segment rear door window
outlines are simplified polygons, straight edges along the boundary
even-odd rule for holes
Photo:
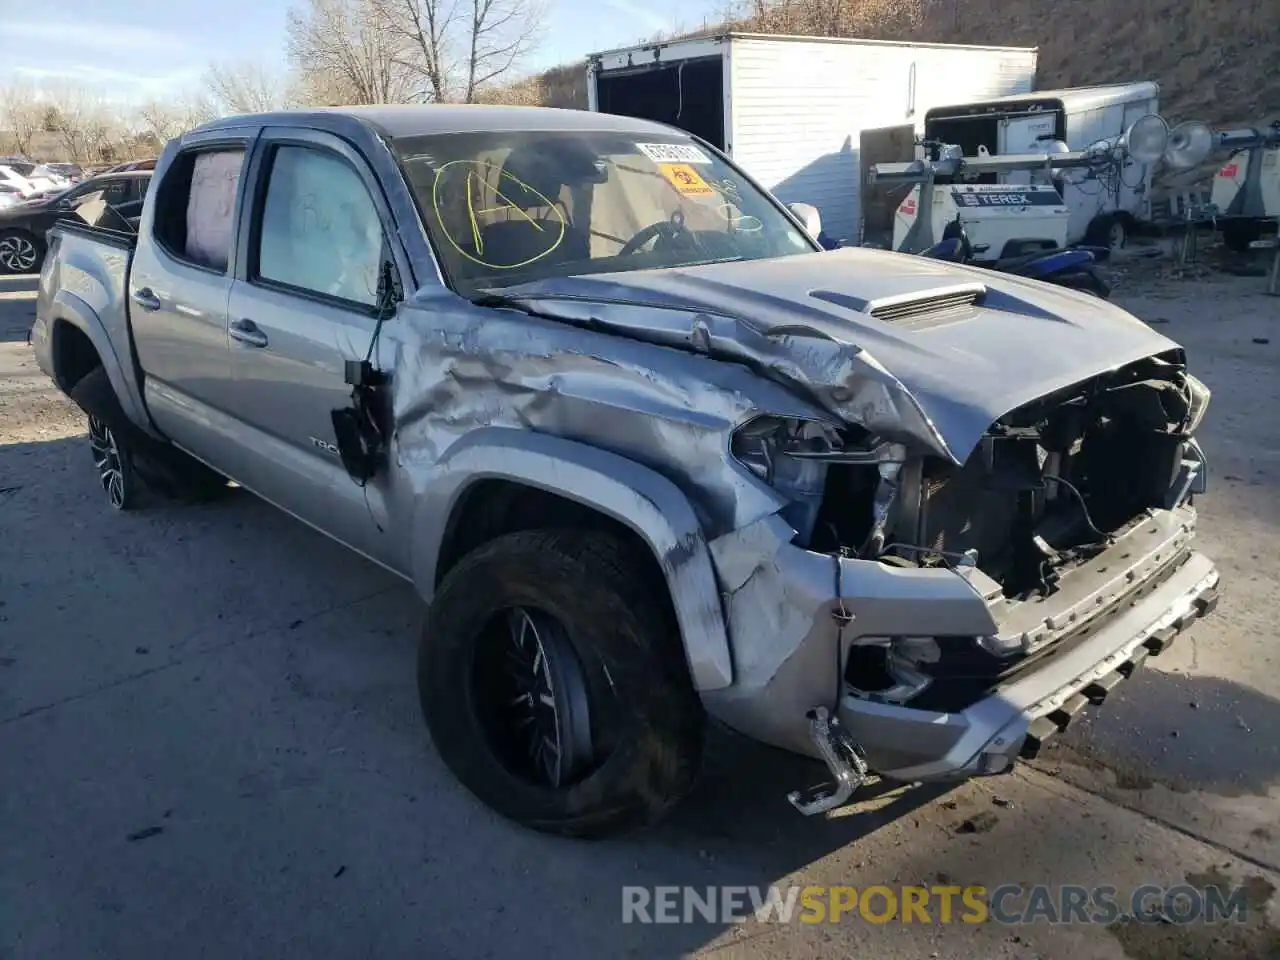
[[[171,257],[210,271],[225,273],[229,262],[234,235],[239,185],[244,159],[243,148],[218,148],[190,151],[175,158],[160,186],[163,195],[157,197],[154,233],[159,244]]]

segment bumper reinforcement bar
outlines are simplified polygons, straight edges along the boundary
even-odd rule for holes
[[[1087,705],[1099,705],[1122,680],[1127,679],[1144,663],[1148,656],[1158,655],[1168,648],[1180,633],[1197,620],[1210,614],[1217,605],[1220,595],[1216,586],[1194,599],[1187,611],[1172,622],[1153,632],[1130,656],[1113,671],[1091,682],[1056,709],[1032,722],[1020,750],[1021,759],[1034,759],[1048,740],[1066,728],[1072,719]]]

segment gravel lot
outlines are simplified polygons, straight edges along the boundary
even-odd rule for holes
[[[1188,346],[1195,370],[1216,392],[1203,437],[1211,465],[1211,494],[1203,500],[1202,547],[1220,563],[1227,588],[1217,614],[1140,673],[1032,768],[950,790],[874,791],[825,822],[792,813],[783,793],[813,776],[811,765],[717,732],[702,786],[669,824],[640,837],[603,844],[563,842],[522,831],[491,815],[449,778],[420,721],[412,670],[420,608],[407,586],[245,493],[207,507],[156,506],[128,517],[110,513],[93,476],[80,418],[35,369],[24,341],[34,308],[34,278],[0,278],[0,958],[282,957],[654,957],[704,952],[733,957],[1139,958],[1280,956],[1280,911],[1272,901],[1280,862],[1280,665],[1274,602],[1280,590],[1280,301],[1263,295],[1259,278],[1131,279],[1116,299]],[[1244,926],[876,926],[854,918],[837,925],[622,925],[621,885],[1003,883],[1206,884],[1205,876],[1250,885],[1255,908]]]

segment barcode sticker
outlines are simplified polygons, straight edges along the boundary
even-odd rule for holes
[[[654,143],[637,143],[637,147],[651,160],[656,163],[676,163],[711,164],[713,159],[698,147],[692,144]]]

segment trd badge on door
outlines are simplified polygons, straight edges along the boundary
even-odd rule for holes
[[[315,437],[309,437],[311,443],[316,447],[323,450],[328,453],[335,455],[339,455],[339,448],[334,444]]]

